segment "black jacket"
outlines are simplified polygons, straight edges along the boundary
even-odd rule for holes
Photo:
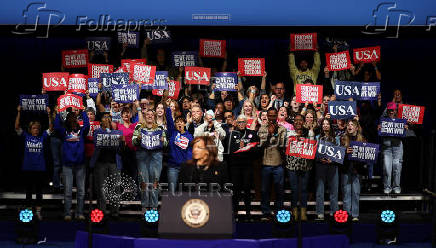
[[[236,153],[235,152],[239,150],[241,141],[245,142],[244,143],[244,147],[247,147],[248,144],[256,142],[259,142],[259,138],[256,131],[247,129],[242,131],[236,130],[231,131],[229,135],[228,144],[227,143],[229,153],[227,162],[229,166],[251,166],[254,159],[258,158],[260,153],[259,144],[252,148],[247,151]]]
[[[227,167],[224,163],[216,161],[216,162],[210,165],[208,169],[204,170],[203,168],[191,163],[187,162],[181,165],[181,169],[179,175],[179,182],[183,184],[183,191],[188,191],[187,183],[192,183],[197,184],[202,183],[207,184],[207,187],[202,185],[201,189],[203,190],[210,191],[212,184],[219,184],[222,190],[225,184],[230,182],[227,171]],[[196,191],[196,188],[191,188],[190,191]],[[218,186],[214,186],[215,191]]]

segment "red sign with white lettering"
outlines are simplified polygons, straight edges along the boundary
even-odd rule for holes
[[[238,69],[240,73],[240,76],[263,76],[265,71],[265,59],[263,58],[239,58],[238,61]]]
[[[67,72],[55,72],[51,73],[43,73],[43,86],[42,88],[46,91],[64,91],[67,89],[69,77],[69,73]]]
[[[87,88],[88,90],[87,76],[83,74],[71,74],[69,78],[67,93],[75,93],[86,94]]]
[[[353,53],[354,63],[358,63],[362,62],[364,63],[379,62],[380,60],[380,46],[375,46],[377,47],[369,47],[363,48],[353,49]]]
[[[301,84],[297,84],[296,87],[296,102],[303,103],[309,102],[310,103],[322,103],[323,93],[323,86],[321,85]]]
[[[72,94],[64,94],[66,95],[61,95],[58,99],[58,106],[59,110],[57,111],[63,111],[70,107],[80,109],[84,109],[83,100],[82,102],[82,97]]]
[[[82,50],[63,50],[62,53],[62,64],[64,68],[75,68],[86,67],[88,64],[88,52],[87,48]]]
[[[214,40],[200,39],[200,56],[203,57],[211,57],[224,58],[225,54],[226,46],[226,41],[224,40]]]
[[[91,78],[100,78],[100,74],[103,73],[113,73],[113,65],[103,64],[89,64],[88,67],[88,76]]]
[[[330,71],[339,71],[349,69],[351,66],[350,56],[347,50],[343,52],[333,53],[326,53],[326,60],[327,66]]]
[[[316,140],[312,140],[305,138],[302,137],[298,138],[294,136],[293,136],[288,139],[288,144],[286,149],[286,153],[288,156],[292,156],[297,157],[308,159],[314,159],[316,154],[317,146],[317,142]]]
[[[398,109],[398,117],[404,119],[413,124],[422,124],[424,115],[425,107],[423,106],[418,106],[402,104],[399,104]]]
[[[299,51],[316,50],[317,44],[317,33],[304,33],[300,34],[291,34],[290,37],[290,42],[291,42],[290,46],[290,50],[293,51]]]
[[[197,67],[185,67],[185,84],[194,84],[205,85],[209,85],[210,81],[211,68]]]

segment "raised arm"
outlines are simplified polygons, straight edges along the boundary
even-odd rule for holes
[[[288,66],[289,64],[290,74],[291,78],[293,78],[295,74],[296,76],[297,71],[297,68],[295,62],[295,57],[294,53],[291,52],[289,55],[289,59]]]
[[[21,110],[21,106],[18,106],[17,109],[17,113],[15,121],[15,130],[19,130],[20,128],[20,122]]]
[[[102,88],[102,83],[99,83],[98,86],[99,91],[96,98],[96,106],[99,112],[103,113],[104,111],[105,113],[105,109],[102,103],[101,102],[101,96],[102,92],[101,94]]]
[[[85,111],[83,111],[81,112],[83,123],[83,127],[81,129],[82,132],[81,132],[83,136],[86,136],[88,133],[90,129],[90,124],[89,119]]]
[[[315,51],[313,59],[314,59],[314,62],[312,67],[312,71],[316,78],[319,73],[321,64],[320,55],[318,51]],[[314,80],[313,84],[316,84],[316,80]]]

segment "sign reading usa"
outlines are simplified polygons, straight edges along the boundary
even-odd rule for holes
[[[265,59],[263,58],[239,58],[238,61],[238,69],[240,73],[240,76],[263,76],[265,71]]]
[[[343,70],[350,69],[351,65],[350,56],[347,50],[343,52],[333,53],[326,53],[326,60],[327,66],[330,71],[339,71]]]
[[[398,111],[398,116],[401,118],[405,119],[409,122],[413,124],[422,124],[424,115],[425,107],[423,106],[418,106],[402,104],[399,104]]]
[[[321,140],[318,144],[318,148],[317,150],[316,157],[320,159],[325,158],[323,159],[328,159],[334,162],[341,164],[343,164],[344,159],[345,155],[345,147],[339,146],[337,146],[333,143]]]
[[[299,51],[316,50],[317,44],[317,33],[304,33],[300,34],[291,34],[290,37],[290,42],[291,42],[290,46],[290,50],[293,51]]]
[[[112,73],[113,71],[113,65],[103,64],[89,64],[88,67],[88,76],[92,78],[100,78],[100,74],[103,73]]]
[[[211,57],[224,58],[225,54],[226,46],[226,41],[224,40],[214,40],[200,39],[200,56],[203,57]]]
[[[95,51],[99,53],[103,52],[104,51],[109,51],[111,47],[111,38],[109,37],[89,37],[86,39],[88,50],[91,51]]]
[[[82,50],[66,50],[62,51],[62,64],[64,68],[75,68],[86,67],[88,63],[88,52],[87,48]]]
[[[330,115],[332,119],[350,119],[354,118],[355,115],[357,115],[356,102],[354,101],[330,101],[328,104],[328,110]]]
[[[351,98],[354,100],[370,100],[374,101],[378,99],[378,96],[380,92],[380,82],[363,82],[341,81],[336,81],[335,86],[335,94],[337,100],[347,100]]]
[[[58,98],[58,102],[59,110],[60,112],[65,110],[70,107],[80,109],[84,109],[82,98],[82,97],[72,94],[64,94],[66,95],[62,95]]]
[[[302,138],[302,137],[298,138],[294,136],[291,136],[288,141],[288,145],[286,151],[286,155],[291,156],[298,157],[308,159],[314,159],[316,152],[317,148],[317,144],[316,140],[311,140],[306,138]]]
[[[210,81],[210,76],[211,70],[210,68],[198,67],[185,67],[185,84],[194,84],[205,85],[209,85]]]
[[[43,89],[46,91],[65,91],[67,88],[67,86],[69,78],[69,73],[67,72],[56,72],[52,73],[43,73]]]
[[[353,53],[354,63],[356,63],[356,64],[361,62],[365,63],[378,62],[380,61],[380,46],[375,46],[377,47],[370,47],[353,49]]]
[[[297,84],[296,87],[296,102],[303,103],[309,102],[312,103],[322,103],[323,93],[323,86],[321,85],[301,84]]]

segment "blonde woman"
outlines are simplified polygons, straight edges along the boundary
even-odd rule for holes
[[[255,130],[257,115],[257,110],[253,102],[249,100],[245,100],[241,111],[241,115],[243,115],[246,117],[247,121],[247,129]]]

